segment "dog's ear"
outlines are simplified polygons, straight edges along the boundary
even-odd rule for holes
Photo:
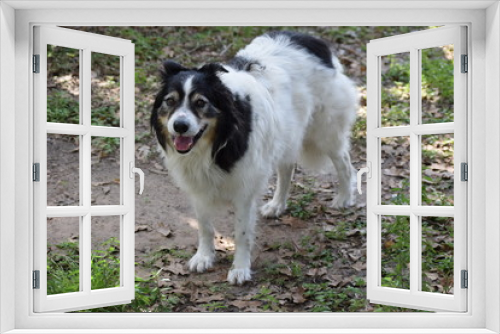
[[[163,69],[161,72],[163,79],[165,79],[171,76],[178,74],[179,72],[189,70],[176,62],[174,61],[168,60],[163,62]]]
[[[221,64],[217,63],[210,63],[202,66],[199,70],[199,71],[204,73],[210,76],[215,76],[220,72],[226,73],[228,72]]]

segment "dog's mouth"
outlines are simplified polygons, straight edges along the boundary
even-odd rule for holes
[[[173,140],[174,146],[178,153],[183,154],[189,153],[196,143],[201,137],[205,131],[208,125],[207,124],[194,136],[184,136],[180,135],[176,136],[173,136]]]

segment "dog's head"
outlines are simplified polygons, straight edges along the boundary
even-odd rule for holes
[[[222,73],[227,72],[221,64],[209,64],[197,69],[188,69],[172,61],[167,61],[163,64],[162,79],[162,88],[156,97],[151,117],[151,126],[155,131],[159,142],[165,150],[169,147],[179,154],[187,154],[196,148],[199,142],[206,141],[213,145],[215,130],[225,109],[231,106],[232,102],[231,94],[218,77]]]

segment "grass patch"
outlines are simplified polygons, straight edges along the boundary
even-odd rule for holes
[[[48,295],[79,291],[79,247],[77,242],[66,242],[56,245],[52,245],[48,253],[47,266],[47,288]],[[158,288],[158,282],[160,271],[152,274],[147,278],[135,277],[135,299],[129,304],[86,310],[78,312],[172,312],[174,308],[181,300],[180,296],[174,293],[166,294],[167,288]],[[92,263],[92,276],[91,281],[93,290],[118,286],[120,282],[120,274],[119,243],[116,238],[110,238],[102,244],[104,250],[93,250],[91,255]]]

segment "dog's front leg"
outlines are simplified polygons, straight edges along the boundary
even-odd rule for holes
[[[256,208],[255,199],[247,200],[239,203],[235,203],[236,214],[235,233],[235,244],[236,246],[235,255],[232,267],[228,274],[228,281],[232,284],[241,284],[251,279],[251,253],[254,241],[255,234]]]
[[[200,273],[205,271],[213,266],[215,259],[214,234],[214,230],[211,219],[212,217],[211,210],[206,208],[205,206],[195,202],[195,209],[198,221],[198,249],[195,255],[188,262],[189,269],[193,272],[198,272]]]

